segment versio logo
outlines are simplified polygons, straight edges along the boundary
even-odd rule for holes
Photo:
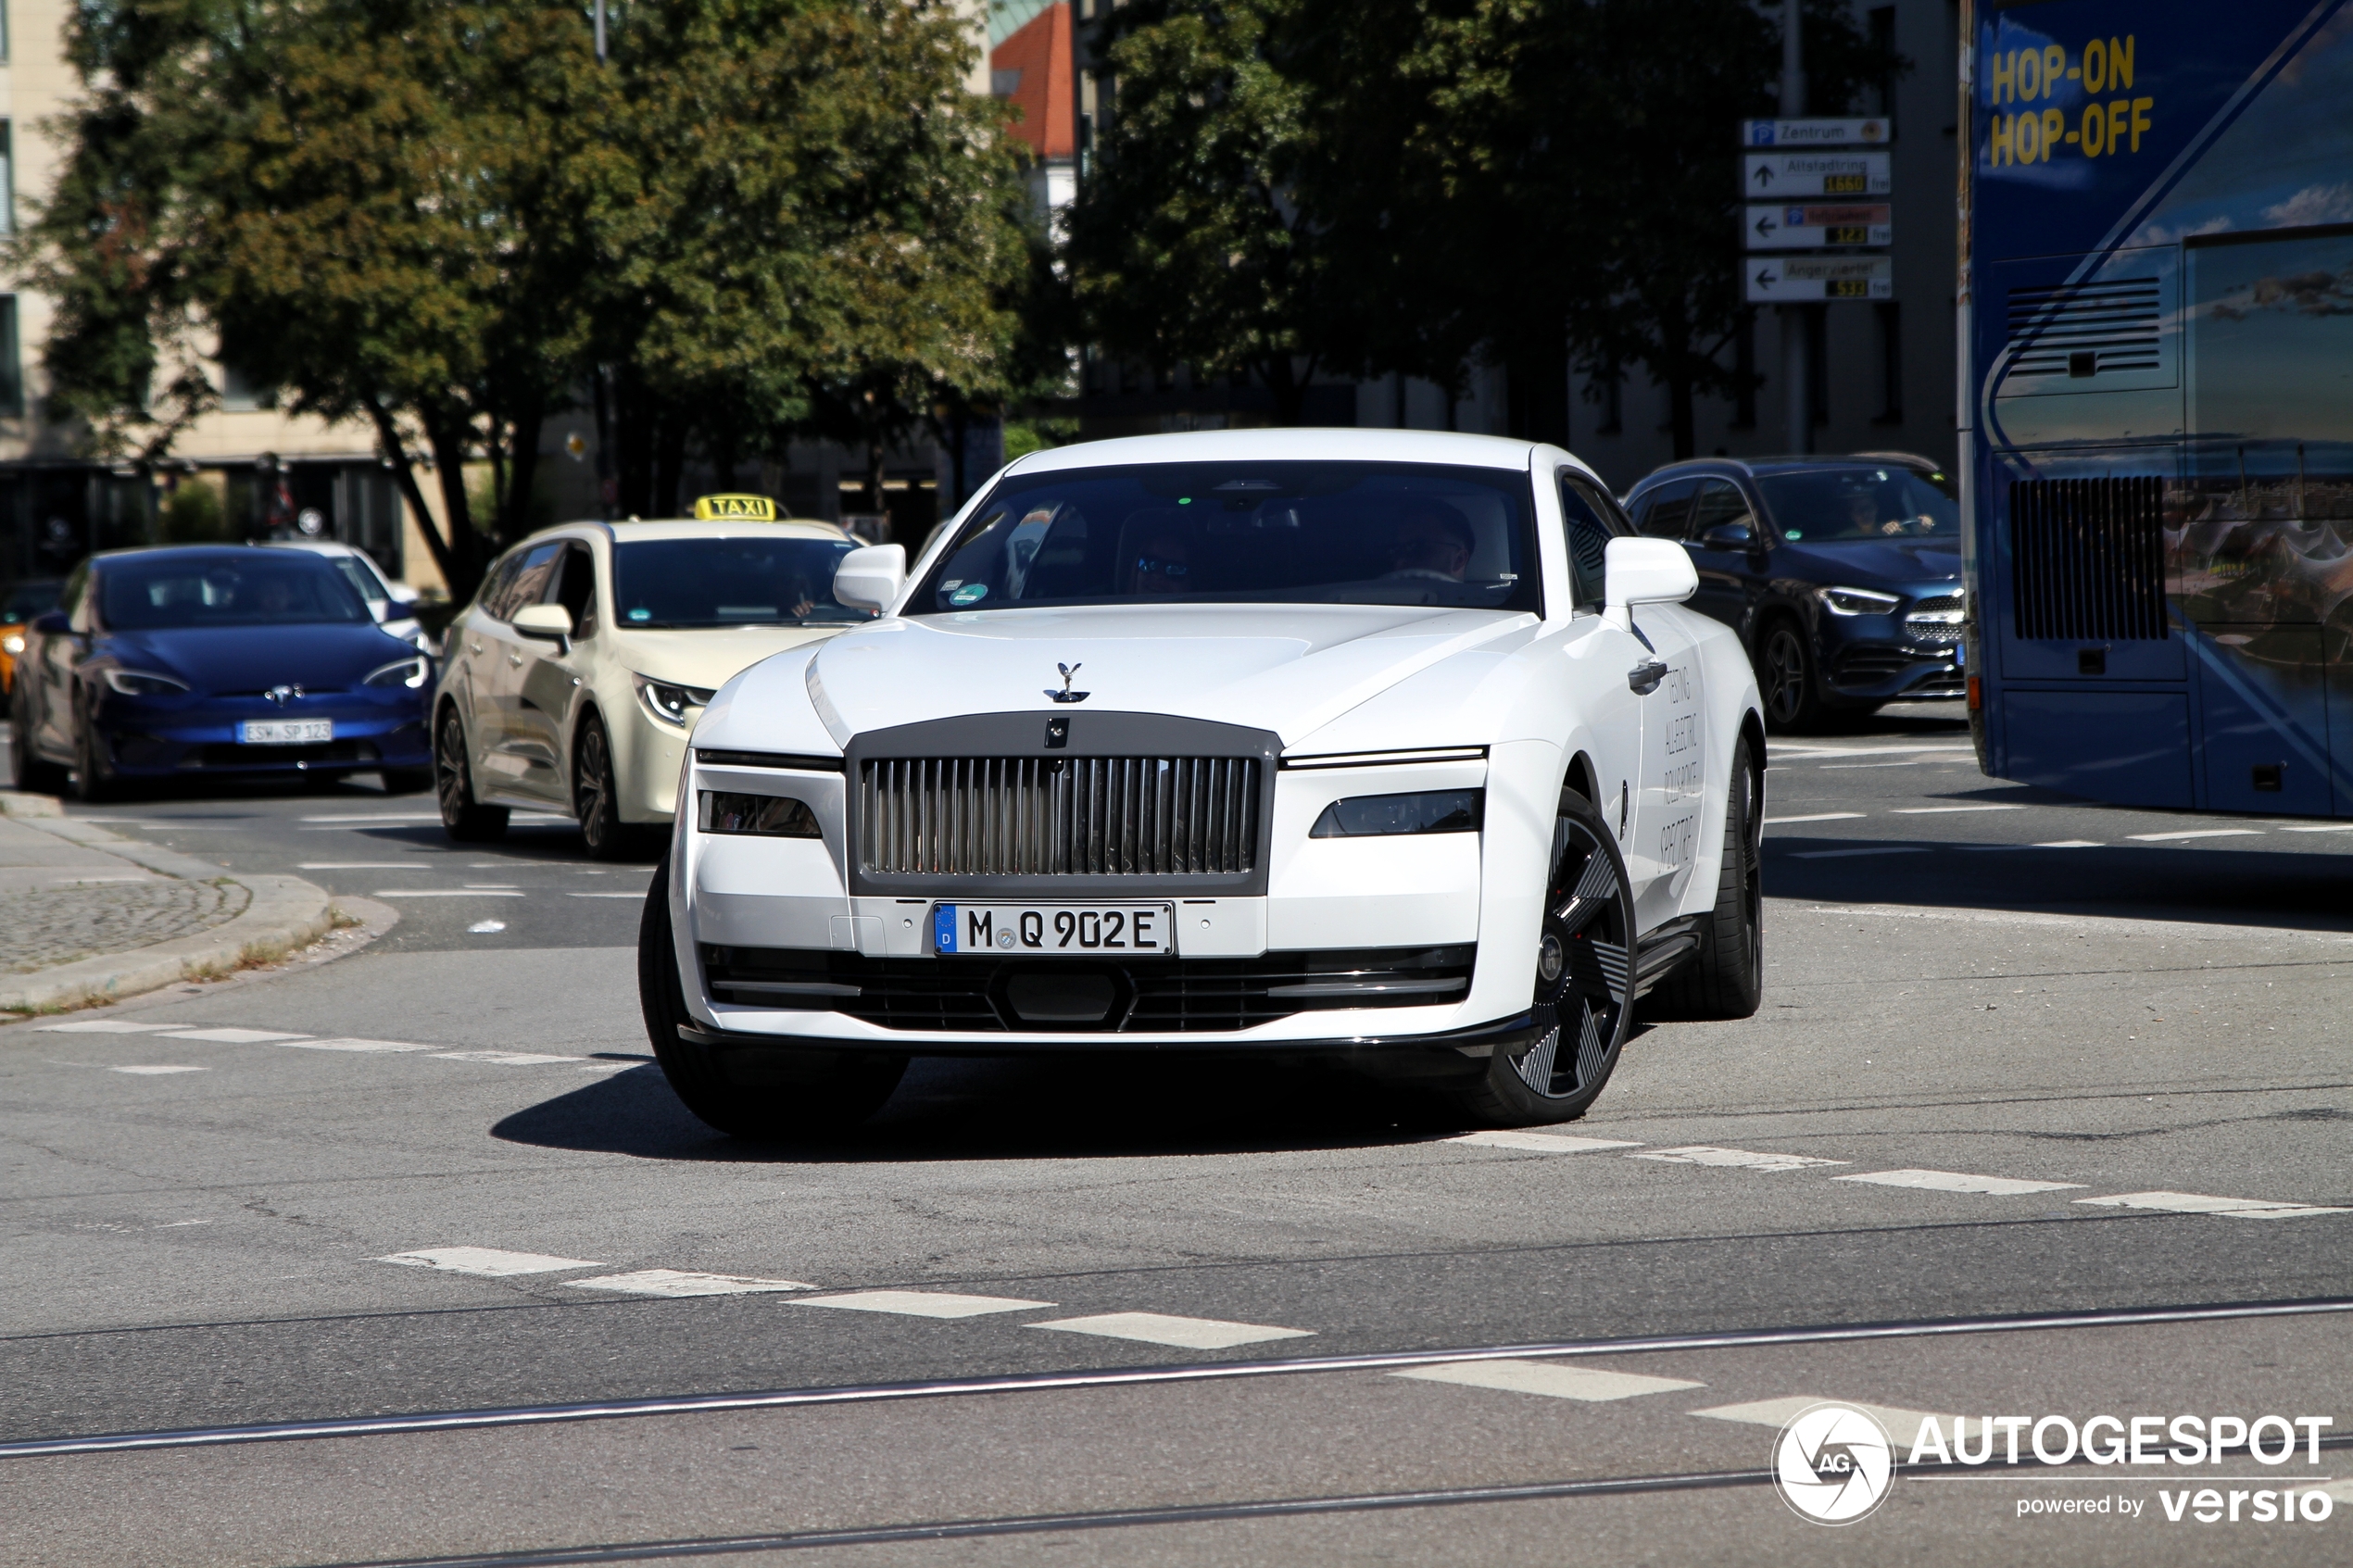
[[[1781,1429],[1774,1448],[1775,1485],[1784,1501],[1800,1516],[1818,1524],[1842,1526],[1868,1516],[1883,1502],[1892,1484],[1894,1460],[1891,1439],[1876,1419],[1862,1411],[1835,1403],[1818,1403],[1801,1411]]]

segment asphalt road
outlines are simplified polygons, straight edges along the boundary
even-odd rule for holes
[[[1878,1514],[1841,1531],[1802,1523],[1762,1481],[1780,1422],[1813,1399],[1874,1406],[1906,1451],[1919,1415],[2318,1415],[2353,1436],[2353,1094],[2343,999],[2353,961],[2353,838],[2334,824],[2111,810],[1982,778],[1952,708],[1919,706],[1776,749],[1768,786],[1767,1006],[1748,1022],[1644,1030],[1591,1116],[1545,1140],[1463,1142],[1416,1101],[1328,1070],[1200,1060],[923,1061],[869,1131],[831,1148],[736,1145],[686,1117],[648,1062],[630,947],[648,868],[592,863],[565,823],[522,820],[499,847],[448,846],[426,800],[364,788],[160,798],[78,812],[239,871],[296,872],[367,906],[381,935],[339,960],[0,1031],[0,1441],[389,1418],[379,1431],[0,1458],[0,1563],[278,1563],[409,1560],[632,1561],[698,1539],[734,1561],[875,1562],[2311,1562],[2344,1559],[2353,1459],[2334,1446],[2178,1471],[2200,1486],[2314,1490],[2338,1512],[2295,1525],[2167,1519],[2177,1471],[2073,1466],[1907,1471]],[[1570,1344],[1582,1354],[1499,1355],[1484,1374],[1361,1359]],[[596,1420],[561,1407],[651,1399],[676,1408]],[[407,1416],[496,1409],[522,1413],[428,1430]],[[692,1398],[819,1388],[797,1403]]]

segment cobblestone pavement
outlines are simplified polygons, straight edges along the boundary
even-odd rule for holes
[[[7,918],[0,922],[0,972],[23,973],[99,954],[127,951],[199,932],[225,922],[242,912],[250,897],[242,885],[158,878],[149,881],[53,886],[15,892]]]

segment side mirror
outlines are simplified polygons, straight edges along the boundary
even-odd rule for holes
[[[845,606],[879,612],[888,612],[905,587],[907,571],[905,550],[900,545],[868,546],[850,551],[841,558],[833,581],[833,596]]]
[[[519,634],[535,639],[556,642],[568,651],[573,622],[571,611],[560,604],[544,603],[528,606],[516,612],[511,624]]]
[[[405,608],[414,607],[420,600],[420,593],[416,588],[401,583],[387,583],[391,602]]]
[[[1674,540],[1621,537],[1611,539],[1605,547],[1604,587],[1606,619],[1621,628],[1631,627],[1631,608],[1637,604],[1678,602],[1690,598],[1699,586],[1696,572],[1686,549]]]
[[[1747,551],[1757,547],[1760,542],[1755,528],[1747,521],[1734,521],[1718,525],[1707,530],[1699,541],[1703,547],[1723,551]]]

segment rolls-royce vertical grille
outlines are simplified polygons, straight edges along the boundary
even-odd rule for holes
[[[2014,547],[2017,634],[2023,639],[2104,640],[2164,640],[2167,635],[2161,478],[2151,476],[2011,481],[2007,491]]]
[[[859,823],[862,869],[872,874],[1005,876],[1229,875],[1252,872],[1260,829],[1261,760],[1249,758],[875,758],[861,764]]]

